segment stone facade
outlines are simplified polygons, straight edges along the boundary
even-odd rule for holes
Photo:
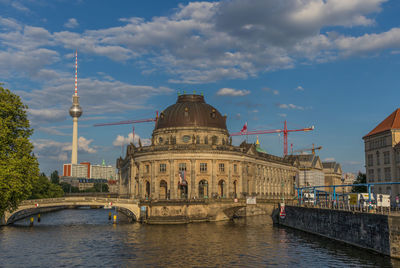
[[[153,132],[151,145],[145,146],[130,144],[127,148],[126,156],[117,160],[120,194],[125,194],[133,198],[146,199],[173,199],[188,198],[192,199],[207,198],[230,198],[250,196],[275,199],[285,197],[294,197],[295,180],[298,170],[294,159],[283,158],[260,152],[254,144],[243,143],[239,146],[233,145],[225,124],[226,116],[222,116],[215,108],[205,103],[203,96],[195,95],[183,95],[178,97],[177,103],[169,107],[160,114]]]
[[[339,163],[333,162],[322,162],[324,175],[325,177],[325,186],[340,185],[344,183],[344,179],[342,183],[342,171],[341,166]],[[344,192],[348,192],[351,191],[351,187],[339,187],[341,188],[336,188],[336,191]],[[332,192],[333,191],[332,187],[326,187],[325,190],[326,191]]]
[[[365,161],[367,182],[371,183],[390,182],[400,182],[400,109],[398,109],[389,116],[364,137],[363,136],[365,147]],[[391,194],[392,200],[395,196],[400,194],[400,185],[379,185],[372,188],[375,193]]]
[[[325,175],[323,169],[322,163],[318,155],[312,154],[305,154],[303,155],[291,155],[287,157],[289,159],[293,161],[298,161],[299,176],[297,178],[296,185],[297,187],[318,186],[325,186]],[[317,189],[322,191],[322,188]]]

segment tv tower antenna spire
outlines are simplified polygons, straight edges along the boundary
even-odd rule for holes
[[[77,51],[76,49],[75,56],[75,96],[79,95],[78,94],[77,85],[77,77],[78,61]]]
[[[73,117],[73,130],[72,149],[71,160],[71,164],[77,164],[78,139],[78,119],[82,114],[82,109],[79,104],[79,99],[77,87],[77,66],[78,68],[77,59],[77,51],[76,49],[75,56],[75,89],[73,97],[73,103],[70,109],[69,110],[70,116]]]

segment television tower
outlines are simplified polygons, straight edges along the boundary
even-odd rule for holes
[[[70,109],[69,110],[70,115],[73,119],[73,132],[72,145],[71,164],[77,164],[78,139],[78,119],[82,114],[82,109],[79,104],[79,99],[77,87],[77,70],[78,66],[77,61],[77,52],[76,50],[75,57],[75,91],[73,97],[72,105]]]

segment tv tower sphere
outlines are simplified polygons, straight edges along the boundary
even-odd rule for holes
[[[79,96],[74,95],[73,98],[73,103],[70,109],[69,108],[69,113],[71,117],[76,118],[74,117],[79,118],[82,114],[82,109],[79,104]]]

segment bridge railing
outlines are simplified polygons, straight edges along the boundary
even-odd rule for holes
[[[29,200],[25,200],[21,202],[20,206],[32,206],[38,204],[55,204],[60,203],[60,206],[62,203],[79,202],[101,202],[126,203],[135,204],[139,201],[135,199],[131,199],[121,198],[118,196],[114,197],[100,196],[76,195],[78,196],[69,196],[56,198],[36,199]]]
[[[400,212],[399,208],[389,207],[384,207],[373,205],[365,204],[367,205],[349,205],[347,201],[326,200],[322,200],[315,202],[311,202],[301,203],[296,200],[291,202],[285,202],[285,205],[298,206],[296,207],[314,208],[336,210],[355,212],[371,213],[378,214],[399,214]]]

